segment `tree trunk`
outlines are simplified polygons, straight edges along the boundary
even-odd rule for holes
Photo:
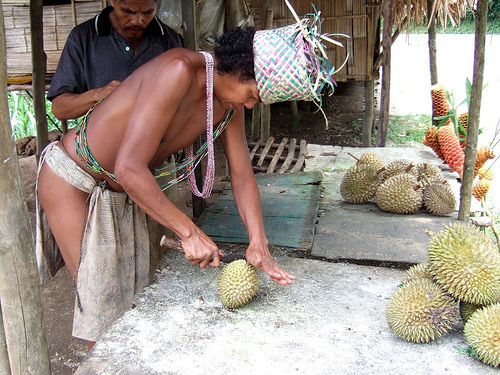
[[[392,9],[393,5],[391,0],[386,0],[384,3],[383,18],[384,16],[383,37],[382,43],[383,49],[383,61],[382,76],[381,99],[379,122],[376,141],[376,147],[384,147],[386,142],[387,130],[389,120],[390,98],[390,92],[391,56],[392,32]]]
[[[365,81],[364,95],[365,99],[365,106],[364,119],[362,133],[362,137],[363,147],[371,147],[371,142],[373,125],[374,113],[374,80],[370,79]]]
[[[9,374],[11,373],[10,369],[10,365],[8,357],[6,340],[4,327],[1,309],[1,300],[0,303],[0,374],[4,375],[5,374]]]
[[[482,0],[478,2],[478,8],[476,13],[475,30],[475,43],[473,77],[468,120],[467,141],[467,145],[465,151],[465,156],[462,183],[460,193],[460,203],[458,220],[469,221],[470,216],[471,200],[478,140],[483,82],[485,54],[485,40],[487,19],[488,3],[486,0]]]
[[[9,363],[3,363],[5,356],[0,353],[0,369],[10,367],[10,374],[50,374],[50,364],[44,327],[38,275],[34,250],[34,244],[27,207],[24,197],[16,148],[11,129],[6,86],[6,46],[2,7],[0,7],[0,84],[4,87],[0,91],[0,161],[0,244],[0,296],[4,335],[7,346],[7,355]]]
[[[48,142],[48,128],[46,112],[45,97],[46,56],[43,48],[43,0],[30,0],[30,18],[32,70],[33,101],[37,135],[37,161]]]
[[[428,44],[429,54],[430,70],[431,86],[438,83],[437,56],[436,31],[436,24],[434,15],[431,18],[431,14],[433,7],[434,0],[427,0],[427,17],[430,21],[428,28]]]
[[[434,85],[438,83],[437,55],[436,30],[435,14],[432,14],[434,0],[427,0],[427,17],[430,21],[428,25],[428,44],[430,69],[430,73],[431,85]],[[439,124],[440,120],[436,120],[432,119],[432,123],[435,127]],[[430,108],[431,119],[433,115],[432,108]]]

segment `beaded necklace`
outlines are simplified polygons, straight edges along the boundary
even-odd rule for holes
[[[223,132],[230,122],[235,112],[234,110],[227,110],[222,120],[214,131],[213,126],[213,58],[209,53],[201,52],[204,55],[206,63],[206,89],[207,111],[207,142],[204,143],[194,155],[192,145],[186,149],[186,158],[173,166],[156,168],[154,172],[155,179],[174,174],[182,170],[186,171],[164,185],[160,186],[163,191],[188,177],[193,194],[206,199],[210,194],[212,190],[215,173],[214,150],[213,142]],[[103,168],[94,157],[88,146],[87,139],[87,125],[90,115],[97,105],[103,101],[101,100],[92,107],[83,118],[78,125],[75,137],[75,147],[78,155],[84,164],[91,170],[97,173],[105,175],[109,177],[114,181],[118,183],[114,175]],[[193,172],[198,165],[208,154],[206,177],[202,191],[203,192],[199,192]]]
[[[203,184],[202,192],[199,191],[197,186],[195,174],[193,165],[190,166],[189,183],[193,194],[204,199],[210,196],[212,190],[215,173],[214,151],[213,140],[213,72],[214,64],[212,55],[206,52],[200,52],[204,55],[206,63],[206,106],[207,128],[206,132],[208,157],[204,183]],[[193,145],[190,145],[186,150],[186,154],[187,158],[191,158],[193,155]]]

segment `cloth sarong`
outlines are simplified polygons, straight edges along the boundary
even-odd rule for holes
[[[150,282],[150,260],[148,228],[146,215],[125,193],[112,191],[102,186],[87,172],[77,164],[62,150],[54,142],[48,145],[42,154],[39,170],[44,162],[59,176],[72,185],[89,194],[87,219],[82,232],[80,261],[77,273],[75,308],[73,324],[73,336],[94,342],[124,310],[132,308],[134,295]],[[52,238],[42,210],[38,201],[37,192],[37,230],[36,253],[41,279],[55,273],[60,266],[59,251],[44,251],[44,240]]]

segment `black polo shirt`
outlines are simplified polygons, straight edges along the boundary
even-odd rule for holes
[[[69,35],[50,86],[47,97],[51,100],[60,94],[68,92],[80,94],[94,88],[103,87],[114,79],[122,81],[143,64],[169,49],[182,46],[181,37],[172,29],[163,23],[155,16],[146,29],[144,39],[135,54],[129,43],[117,32],[112,27],[108,16],[113,9],[111,6],[106,8],[97,16],[75,27]]]

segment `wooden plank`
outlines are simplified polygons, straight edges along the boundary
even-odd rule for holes
[[[257,182],[261,196],[264,220],[267,236],[270,244],[303,249],[311,249],[322,190],[320,184],[323,174],[319,171],[313,172],[281,175],[273,174],[261,174],[256,176]],[[216,242],[248,243],[248,237],[244,226],[240,218],[229,188],[222,196],[207,209],[197,221],[197,225]]]
[[[283,138],[278,148],[271,161],[267,170],[267,173],[273,173],[279,160],[282,153],[288,141],[287,137]]]
[[[250,161],[252,162],[255,155],[257,151],[260,146],[261,142],[260,138],[255,144],[255,145],[250,153]]]
[[[257,167],[261,167],[267,153],[271,147],[274,141],[274,137],[270,137],[267,141],[267,142],[258,161],[256,165]]]
[[[306,148],[307,144],[305,140],[301,140],[300,145],[300,150],[298,159],[291,171],[292,173],[300,171],[303,165],[305,160]]]
[[[292,138],[289,145],[288,150],[288,154],[286,159],[282,166],[278,172],[280,174],[282,174],[286,172],[291,164],[293,160],[295,154],[296,140],[295,138]]]

